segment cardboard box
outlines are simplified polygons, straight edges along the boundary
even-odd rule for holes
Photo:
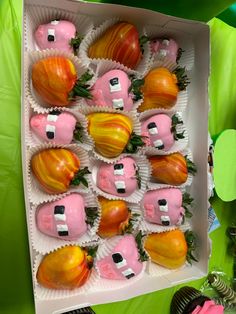
[[[25,75],[24,71],[26,50],[35,49],[32,35],[33,27],[32,21],[29,16],[29,6],[44,6],[53,8],[57,11],[65,10],[75,14],[87,15],[93,21],[95,26],[112,17],[119,17],[141,27],[156,29],[157,34],[169,36],[173,36],[183,49],[192,53],[187,69],[191,82],[188,88],[188,99],[187,108],[183,113],[183,117],[188,130],[189,144],[195,162],[198,167],[198,171],[189,190],[194,199],[193,217],[191,221],[191,227],[198,237],[198,250],[199,262],[174,271],[166,270],[155,275],[145,273],[136,281],[115,282],[111,285],[108,280],[101,279],[85,294],[81,293],[67,298],[42,300],[35,297],[36,314],[59,313],[96,304],[107,303],[123,300],[173,286],[182,283],[200,278],[206,275],[208,270],[209,249],[207,212],[208,208],[207,156],[208,152],[208,87],[209,65],[209,29],[207,25],[201,22],[186,20],[161,14],[153,11],[116,5],[67,0],[25,0],[24,7],[24,26],[22,60],[22,149],[26,212],[28,223],[32,270],[36,253],[31,244],[29,214],[32,206],[30,202],[27,178],[27,166],[25,162],[28,149],[25,139],[29,121],[25,117],[25,107],[27,103],[25,96]],[[33,277],[33,283],[35,289],[35,281]]]

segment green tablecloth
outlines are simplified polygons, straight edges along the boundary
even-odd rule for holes
[[[0,309],[0,314],[32,314],[34,311],[28,243],[25,214],[21,169],[20,122],[20,85],[21,35],[22,31],[21,20],[22,0],[0,0],[0,145],[0,206],[1,222],[0,245],[0,276],[1,280]],[[212,110],[210,121],[210,128],[213,135],[228,127],[236,128],[236,119],[226,119],[232,115],[233,104],[230,81],[224,78],[224,93],[228,95],[227,102],[222,103],[222,98],[215,91],[220,87],[223,80],[224,68],[219,62],[222,53],[226,53],[227,58],[226,50],[222,51],[223,43],[217,39],[222,35],[215,33],[214,29],[217,25],[216,19],[211,25],[213,34],[212,41],[212,75],[210,81],[210,91]],[[207,21],[222,11],[235,1],[227,0],[202,0],[196,1],[192,0],[172,1],[153,0],[146,2],[137,0],[133,5],[157,10],[168,14]],[[169,304],[174,292],[180,287],[175,287],[135,298],[127,301],[117,303],[95,306],[96,313],[101,314],[135,313],[140,314],[146,313],[151,314],[169,314]],[[224,203],[216,197],[212,202],[222,226],[212,233],[213,247],[210,268],[222,268],[227,274],[231,276],[232,260],[226,254],[227,240],[225,236],[225,228],[232,222],[233,212],[236,202]],[[191,282],[191,285],[199,288],[203,280]],[[122,0],[109,2],[131,5],[133,4]],[[220,114],[224,114],[225,119],[219,119]],[[216,69],[218,76],[214,75]],[[222,36],[222,41],[227,39]]]

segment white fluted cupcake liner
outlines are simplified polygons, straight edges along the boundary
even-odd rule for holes
[[[184,188],[191,185],[192,184],[193,176],[194,178],[193,174],[189,173],[188,172],[188,176],[186,182],[183,183],[183,184],[176,186],[168,184],[154,182],[156,181],[153,178],[152,180],[152,175],[150,175],[150,180],[147,185],[149,190],[153,190],[162,188],[171,187],[180,188]],[[192,161],[193,161],[192,154],[190,150],[191,149],[186,148],[185,150],[178,152],[181,153],[183,156],[187,156],[188,159]],[[167,152],[164,154],[163,152],[163,155],[168,155],[170,154]],[[151,174],[152,172],[151,162],[150,164]],[[158,155],[158,152],[157,154],[154,155]]]
[[[50,105],[43,100],[37,93],[34,89],[32,85],[32,80],[31,76],[33,64],[37,62],[42,59],[49,57],[58,56],[64,57],[70,60],[74,64],[77,74],[78,79],[87,71],[93,74],[93,78],[87,83],[89,86],[93,86],[95,78],[94,77],[94,73],[91,68],[86,67],[82,65],[81,60],[75,56],[71,53],[66,52],[54,49],[49,49],[45,50],[25,53],[24,76],[24,85],[25,95],[33,109],[39,113],[43,113],[47,112],[48,108],[54,108],[55,111],[60,107]],[[72,102],[68,107],[72,107],[80,102],[81,97],[77,97],[76,101]]]
[[[183,150],[187,147],[189,138],[187,130],[181,112],[177,112],[171,111],[173,110],[163,112],[163,110],[156,109],[152,109],[145,112],[140,115],[141,124],[151,117],[158,114],[163,113],[164,113],[170,117],[171,118],[174,114],[178,117],[180,121],[183,121],[183,124],[178,124],[176,127],[176,133],[178,134],[182,133],[184,134],[184,138],[183,139],[175,140],[173,146],[167,151],[162,150],[151,146],[145,146],[140,150],[144,153],[148,155],[156,155],[154,154],[163,155],[168,154]]]
[[[122,21],[122,19],[118,17],[116,17],[108,20],[107,20],[103,23],[97,28],[86,35],[82,41],[80,47],[79,56],[85,65],[89,65],[90,63],[97,64],[101,61],[105,60],[109,60],[107,59],[93,59],[88,56],[88,52],[89,48],[92,44],[94,42],[110,27],[117,23]],[[142,58],[142,59],[138,65],[135,69],[131,69],[125,66],[124,67],[126,73],[131,74],[141,75],[146,72],[147,69],[149,65],[151,54],[150,46],[147,42],[144,46],[144,52]],[[138,31],[139,31],[140,35],[146,35],[144,30],[143,28],[139,29],[138,25],[137,27]],[[111,62],[113,62],[115,66],[121,66],[119,62],[113,61]]]
[[[150,24],[145,26],[146,31],[147,35],[151,40],[155,39],[166,38],[170,38],[174,39],[183,52],[178,62],[178,65],[176,62],[176,67],[177,65],[183,67],[184,67],[188,70],[191,70],[194,65],[195,54],[194,51],[194,44],[191,36],[189,35],[185,32],[172,28],[169,27],[168,24],[163,26],[151,25]],[[153,58],[154,63],[156,61],[161,63],[164,62],[168,61],[168,57],[161,57],[157,55],[154,55]]]
[[[94,285],[99,279],[98,273],[96,271],[93,264],[93,266],[92,271],[90,276],[83,286],[80,287],[72,290],[61,290],[45,288],[38,283],[36,276],[38,268],[44,256],[45,255],[39,254],[35,257],[34,261],[33,270],[34,292],[35,298],[39,300],[54,300],[67,298],[75,296],[78,296],[78,299],[81,294],[86,294]],[[65,246],[64,244],[63,247]]]
[[[116,236],[109,239],[105,240],[99,245],[96,256],[96,261],[94,265],[95,269],[96,269],[97,273],[102,280],[98,284],[102,286],[100,287],[111,289],[115,289],[125,287],[128,285],[141,279],[146,271],[147,267],[148,267],[149,261],[143,262],[143,267],[141,272],[130,280],[113,280],[109,279],[101,278],[100,272],[97,266],[96,267],[96,262],[110,255],[113,249],[123,237],[124,236]]]
[[[101,213],[99,209],[94,195],[92,194],[79,194],[83,196],[85,203],[85,207],[97,207],[98,218],[94,222],[93,228],[87,225],[87,231],[82,235],[76,239],[72,240],[67,240],[49,236],[40,232],[37,227],[36,220],[36,213],[38,209],[43,205],[45,205],[45,203],[39,206],[33,205],[30,211],[30,235],[33,248],[40,254],[46,254],[51,252],[57,249],[63,245],[70,245],[89,246],[98,245],[99,241],[99,237],[95,235],[99,225]],[[60,200],[61,198],[56,199]]]
[[[69,113],[73,115],[81,126],[82,127],[81,136],[82,140],[81,142],[77,140],[74,138],[70,144],[76,144],[86,150],[91,150],[93,146],[93,142],[88,134],[87,129],[88,122],[84,115],[79,112],[76,108],[72,109],[61,107],[56,110],[56,111]],[[38,136],[32,129],[30,126],[30,119],[34,116],[38,114],[40,114],[36,111],[35,111],[30,107],[28,102],[26,100],[25,108],[24,121],[26,128],[26,133],[25,135],[26,139],[26,143],[28,146],[32,146],[44,144],[49,143],[57,145],[53,140],[54,139],[46,141]],[[55,111],[55,110],[54,108],[50,108],[43,114],[49,114],[53,111]],[[64,144],[64,145],[68,145],[68,144]]]
[[[112,70],[120,70],[124,72],[129,76],[130,75],[126,72],[127,70],[125,66],[121,64],[112,62],[111,60],[102,60],[97,63],[94,77],[96,78],[96,81],[98,79],[108,72]],[[137,109],[141,103],[141,100],[137,100],[139,101],[133,101],[133,105],[131,110],[128,111],[135,111],[135,113]],[[80,102],[80,106],[96,106],[96,104],[90,105],[85,98]],[[121,112],[124,110],[119,109],[115,109],[118,111],[116,112]],[[103,108],[107,106],[99,106]],[[107,107],[113,108],[115,107],[108,106]],[[135,77],[135,75],[133,76],[137,79],[139,77]],[[125,110],[123,111],[127,111],[129,110]]]
[[[90,193],[91,191],[90,189],[91,185],[90,178],[87,174],[86,177],[89,187],[87,188],[81,184],[76,187],[70,187],[67,192],[63,193],[53,194],[49,194],[43,190],[40,184],[34,176],[31,169],[31,159],[33,155],[43,150],[51,148],[63,148],[67,149],[71,151],[77,155],[80,161],[80,170],[87,166],[89,169],[89,160],[87,152],[80,147],[75,144],[65,145],[67,146],[48,144],[44,144],[30,148],[26,153],[27,175],[27,184],[30,197],[30,202],[36,205],[38,205],[44,202],[55,201],[58,197],[67,195],[72,192],[85,193]]]
[[[123,200],[131,203],[135,203],[136,204],[140,202],[146,190],[147,183],[149,179],[150,175],[150,169],[149,165],[145,156],[141,156],[136,155],[132,156],[128,156],[132,158],[133,158],[135,162],[138,167],[138,172],[141,179],[141,187],[140,189],[136,189],[131,195],[126,197],[118,196],[113,195],[103,191],[98,187],[96,183],[97,181],[97,177],[99,168],[103,162],[94,158],[91,158],[90,162],[91,172],[92,170],[91,179],[91,186],[93,191],[102,196],[108,199],[113,200]]]
[[[87,107],[81,107],[80,112],[86,116],[87,115],[93,113],[108,113],[121,114],[127,116],[132,121],[133,127],[133,132],[138,135],[142,134],[141,133],[141,129],[140,122],[135,112],[125,112],[127,111],[117,112],[115,109],[106,107],[91,106],[91,107],[85,106]],[[117,157],[111,158],[105,157],[96,152],[95,143],[91,136],[90,137],[93,142],[94,146],[94,148],[92,152],[93,156],[98,159],[105,162],[110,163],[116,162],[118,160],[122,157],[124,157],[131,154],[127,153],[123,153],[121,154]],[[136,154],[138,155],[139,149]]]
[[[39,25],[49,23],[54,20],[66,20],[72,22],[75,26],[79,36],[83,37],[90,32],[93,28],[93,22],[90,17],[82,14],[56,8],[46,6],[36,5],[32,5],[26,4],[24,12],[24,39],[25,37],[24,47],[28,50],[40,50],[40,48],[38,47],[34,38],[34,34]]]

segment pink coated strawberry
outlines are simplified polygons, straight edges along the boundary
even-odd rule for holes
[[[165,188],[163,189],[154,190],[150,191],[147,191],[143,198],[142,205],[144,212],[144,216],[147,221],[153,223],[165,226],[169,226],[179,224],[182,222],[184,214],[185,214],[185,210],[183,206],[183,198],[181,190],[174,188]]]
[[[144,138],[144,140],[147,146],[151,146],[156,148],[160,150],[168,151],[173,145],[175,141],[179,139],[184,138],[184,132],[180,133],[176,133],[176,128],[177,124],[181,124],[184,122],[177,117],[179,116],[173,115],[171,119],[168,115],[164,114],[157,114],[142,122],[141,128],[141,134]]]
[[[98,170],[97,175],[97,180],[96,184],[101,190],[112,195],[124,197],[129,196],[133,193],[140,187],[140,183],[138,173],[138,167],[134,159],[130,157],[126,157],[121,159],[117,162],[112,164],[108,164],[104,162],[102,162]]]
[[[47,203],[37,208],[36,215],[36,221],[37,227],[39,231],[49,236],[58,238],[66,240],[72,240],[77,238],[83,235],[87,230],[85,207],[84,200],[82,196],[76,193],[73,193],[59,200],[53,202]]]
[[[81,39],[78,38],[75,25],[69,21],[63,20],[54,20],[49,23],[40,25],[39,25],[34,34],[35,41],[40,49],[57,49],[62,50],[68,52],[72,52],[77,49],[80,43]]]
[[[76,136],[78,133],[78,136],[82,135],[81,132],[81,127],[74,115],[68,112],[53,111],[46,114],[38,114],[31,117],[30,122],[30,126],[32,130],[38,137],[46,142],[65,145],[66,144],[70,144],[74,138],[81,141],[81,138]],[[77,132],[78,128],[80,131]]]
[[[179,57],[180,51],[182,51],[183,50],[179,49],[177,42],[173,39],[162,39],[158,38],[151,41],[151,50],[154,55],[155,58],[167,59],[172,62],[176,62]]]
[[[115,280],[127,280],[132,278],[138,275],[142,270],[144,266],[140,260],[140,256],[139,252],[135,238],[131,235],[125,235],[121,239],[112,250],[109,255],[97,261],[96,266],[98,269],[101,277],[103,278]]]
[[[124,71],[120,70],[111,70],[106,73],[97,79],[90,92],[93,98],[91,100],[87,100],[88,105],[95,105],[103,107],[106,106],[116,109],[128,111],[132,109],[133,103],[132,95],[129,91],[131,86],[131,81],[128,76]]]

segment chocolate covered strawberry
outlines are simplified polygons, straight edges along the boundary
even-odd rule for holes
[[[82,74],[82,76],[80,72],[78,77],[75,66],[70,59],[63,56],[51,56],[49,57],[43,58],[34,63],[32,67],[32,84],[34,89],[37,93],[47,105],[49,107],[59,107],[72,105],[78,96],[79,97],[90,98],[91,96],[88,90],[88,81],[92,79],[92,75],[87,72]]]
[[[112,195],[124,197],[130,196],[134,192],[141,187],[141,180],[138,173],[138,167],[134,159],[130,157],[126,157],[121,159],[117,162],[112,164],[108,164],[104,162],[101,163],[97,172],[97,180],[96,185],[103,191]]]
[[[188,158],[179,152],[178,152],[167,155],[161,155],[149,156],[148,159],[151,165],[151,178],[153,182],[169,184],[170,185],[180,185],[186,182],[189,174],[195,175],[196,171],[196,167],[194,163]]]
[[[171,73],[167,68],[163,67],[159,67],[150,70],[144,78],[144,83],[141,90],[143,97],[143,101],[138,108],[138,112],[143,112],[150,109],[156,109],[161,108],[166,109],[170,109],[176,104],[178,95],[179,92],[186,89],[186,88],[189,83],[188,77],[186,76],[184,68],[178,68]]]
[[[133,132],[133,124],[132,120],[128,117],[124,115],[117,113],[105,113],[95,112],[87,115],[88,123],[88,132],[94,141],[96,151],[103,156],[109,158],[113,158],[119,156],[122,152],[135,153],[139,147],[144,145],[142,138]]]
[[[77,120],[74,115],[68,112],[53,111],[45,114],[38,114],[31,117],[30,122],[30,126],[33,132],[41,139],[47,142],[58,144],[63,144],[61,145],[69,144],[74,140],[82,141],[82,128],[80,124]]]
[[[54,20],[46,24],[39,25],[34,34],[35,41],[40,49],[57,49],[62,50],[68,52],[75,52],[78,48],[80,44],[81,40],[77,33],[75,25],[71,22],[66,20]]]
[[[147,260],[147,256],[143,250],[143,249],[139,240],[135,239],[133,235],[124,235],[119,241],[113,248],[109,255],[101,259],[96,262],[96,266],[99,271],[100,277],[113,280],[128,280],[138,275],[142,271],[144,266],[143,261]]]
[[[126,202],[122,200],[110,200],[103,197],[99,195],[98,199],[101,209],[101,219],[99,224],[98,235],[103,238],[110,237],[117,235],[121,235],[132,227],[131,224],[131,213]]]
[[[73,245],[75,246],[66,246],[58,249],[44,256],[39,266],[37,271],[36,276],[38,283],[44,287],[49,289],[66,290],[71,290],[83,286],[89,278],[91,274],[93,265],[93,261],[96,249],[92,248],[83,248],[79,246]]]
[[[177,133],[176,128],[178,124],[183,124],[183,121],[179,119],[178,115],[173,115],[171,119],[167,114],[157,114],[153,116],[142,122],[141,127],[141,134],[143,137],[147,146],[151,146],[156,148],[160,150],[168,151],[178,139],[184,139],[184,131],[181,133]]]
[[[86,207],[84,199],[79,193],[73,193],[59,200],[47,203],[37,208],[36,215],[36,224],[39,231],[49,236],[58,238],[66,240],[74,240],[80,237],[87,232],[87,224],[93,225],[94,221],[97,216],[97,212],[96,208],[92,208]]]
[[[131,81],[128,76],[124,71],[120,70],[111,70],[106,73],[97,79],[97,80],[90,90],[92,96],[92,100],[87,100],[88,105],[95,105],[103,107],[106,106],[116,109],[123,110],[131,110],[133,105],[133,98],[132,100],[133,95],[129,92],[131,85]]]
[[[118,22],[110,27],[98,38],[92,43],[88,50],[88,55],[90,58],[101,59],[109,59],[120,63],[132,69],[136,68],[141,60],[142,56],[142,49],[141,44],[139,40],[139,36],[138,32],[136,28],[133,24],[126,22]]]
[[[151,261],[169,269],[176,269],[181,267],[187,262],[192,264],[192,260],[197,261],[192,252],[196,249],[196,236],[192,231],[188,230],[184,233],[178,229],[167,231],[166,232],[156,233],[149,234],[145,240],[144,245],[145,250],[147,251],[151,259]]]
[[[182,49],[178,47],[178,43],[173,39],[171,38],[167,38],[161,39],[163,38],[159,38],[151,40],[150,45],[151,43],[151,50],[153,54],[155,59],[157,58],[160,59],[164,59],[169,61],[174,62],[178,61],[181,55],[182,51]]]
[[[80,169],[81,163],[79,158],[75,153],[68,149],[60,148],[48,148],[50,149],[45,149],[34,154],[31,160],[31,169],[34,175],[37,179],[41,186],[43,190],[50,194],[64,193],[64,192],[68,191],[71,185],[78,185],[81,183],[87,187],[88,187],[88,182],[84,176],[89,173],[90,173],[87,167]]]
[[[165,226],[169,226],[183,223],[183,218],[186,212],[188,217],[192,216],[188,208],[190,206],[192,206],[192,202],[193,200],[188,193],[182,194],[181,190],[174,188],[164,188],[166,189],[161,189],[149,191],[146,192],[143,199],[142,204],[145,219],[149,222]]]

